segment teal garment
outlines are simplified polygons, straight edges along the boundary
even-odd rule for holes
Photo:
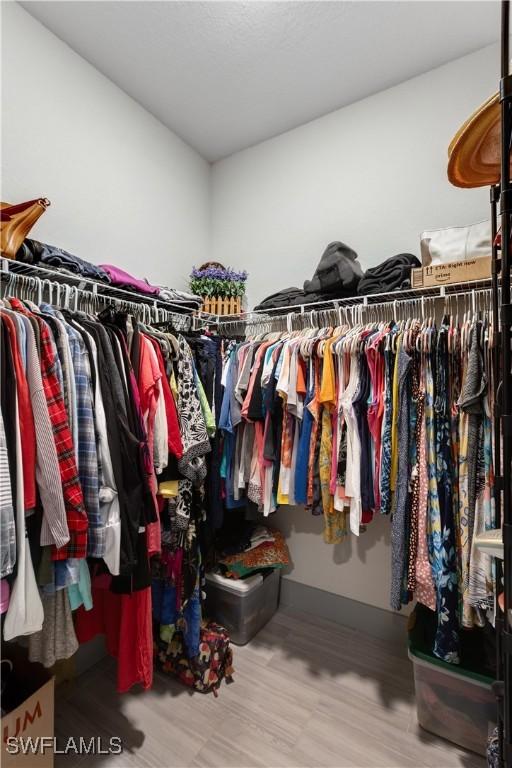
[[[77,610],[82,604],[87,611],[92,609],[93,605],[89,568],[85,559],[80,559],[79,575],[79,579],[78,583],[70,585],[67,589],[71,608],[72,611]]]

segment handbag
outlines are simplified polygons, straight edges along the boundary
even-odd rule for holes
[[[1,203],[0,208],[0,248],[1,256],[7,258],[14,259],[18,250],[27,236],[33,226],[50,204],[49,200],[45,198],[41,198],[14,205],[6,203]]]
[[[161,640],[157,631],[154,636],[158,638],[155,642],[154,649],[155,662],[158,669],[163,672],[177,677],[182,683],[200,692],[205,693],[213,692],[216,697],[223,678],[228,682],[232,682],[233,669],[233,654],[228,633],[224,628],[210,620],[202,625],[200,632],[199,652],[197,656],[189,658],[187,654],[182,631],[175,631],[170,642]]]
[[[453,262],[470,260],[491,255],[491,229],[490,220],[485,220],[468,226],[460,227],[453,227],[423,232],[420,237],[422,266],[438,265]]]

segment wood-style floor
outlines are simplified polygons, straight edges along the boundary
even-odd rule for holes
[[[71,687],[60,691],[57,696],[56,735],[60,741],[72,736],[123,737],[124,753],[117,756],[57,757],[56,768],[103,766],[107,768],[216,768],[260,766],[267,768],[328,766],[333,767],[416,768],[420,766],[482,768],[485,761],[421,730],[416,723],[412,669],[404,649],[391,650],[383,641],[294,610],[282,609],[248,646],[234,648],[235,683],[220,688],[219,697],[193,693],[162,673],[156,673],[152,691],[117,695],[115,691],[115,662],[107,659],[77,679]]]

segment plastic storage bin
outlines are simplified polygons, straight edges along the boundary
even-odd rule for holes
[[[418,722],[422,728],[469,750],[485,755],[488,735],[496,721],[496,700],[491,689],[491,681],[483,676],[460,669],[446,669],[448,665],[440,660],[435,660],[410,648],[409,657],[413,664]]]
[[[244,645],[252,639],[256,634],[270,619],[277,609],[279,600],[280,569],[274,569],[263,574],[262,581],[256,580],[250,584],[248,589],[240,590],[237,582],[230,583],[230,579],[223,579],[223,583],[219,583],[218,579],[212,579],[212,575],[207,574],[206,597],[206,612],[209,617],[227,629],[234,644]]]

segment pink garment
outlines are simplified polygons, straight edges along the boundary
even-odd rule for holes
[[[331,471],[330,480],[330,486],[329,491],[332,496],[334,496],[336,492],[337,471],[338,463],[337,438],[338,432],[338,402],[336,402],[336,406],[331,415],[332,435]]]
[[[10,594],[10,589],[8,581],[5,578],[0,581],[0,614],[6,613],[9,606]]]
[[[262,490],[262,498],[265,486],[265,467],[266,463],[264,457],[264,423],[260,421],[255,424],[255,433],[260,479],[260,483]]]
[[[162,563],[167,568],[167,577],[171,580],[175,587],[176,603],[175,601],[176,610],[181,612],[182,606],[182,588],[183,566],[183,558],[184,550],[180,547],[172,553],[168,550],[164,550],[161,557]]]
[[[377,345],[382,335],[379,335],[378,340],[370,345],[366,350],[366,355],[369,368],[372,385],[373,395],[372,401],[368,408],[367,416],[369,429],[373,439],[374,445],[374,455],[375,455],[373,476],[374,478],[374,491],[375,509],[380,510],[380,480],[381,458],[381,447],[384,391],[384,359],[382,354],[378,350]]]
[[[147,280],[134,277],[127,272],[114,265],[103,264],[99,266],[110,276],[111,284],[128,290],[132,290],[151,295],[160,295],[160,288],[149,284]]]

